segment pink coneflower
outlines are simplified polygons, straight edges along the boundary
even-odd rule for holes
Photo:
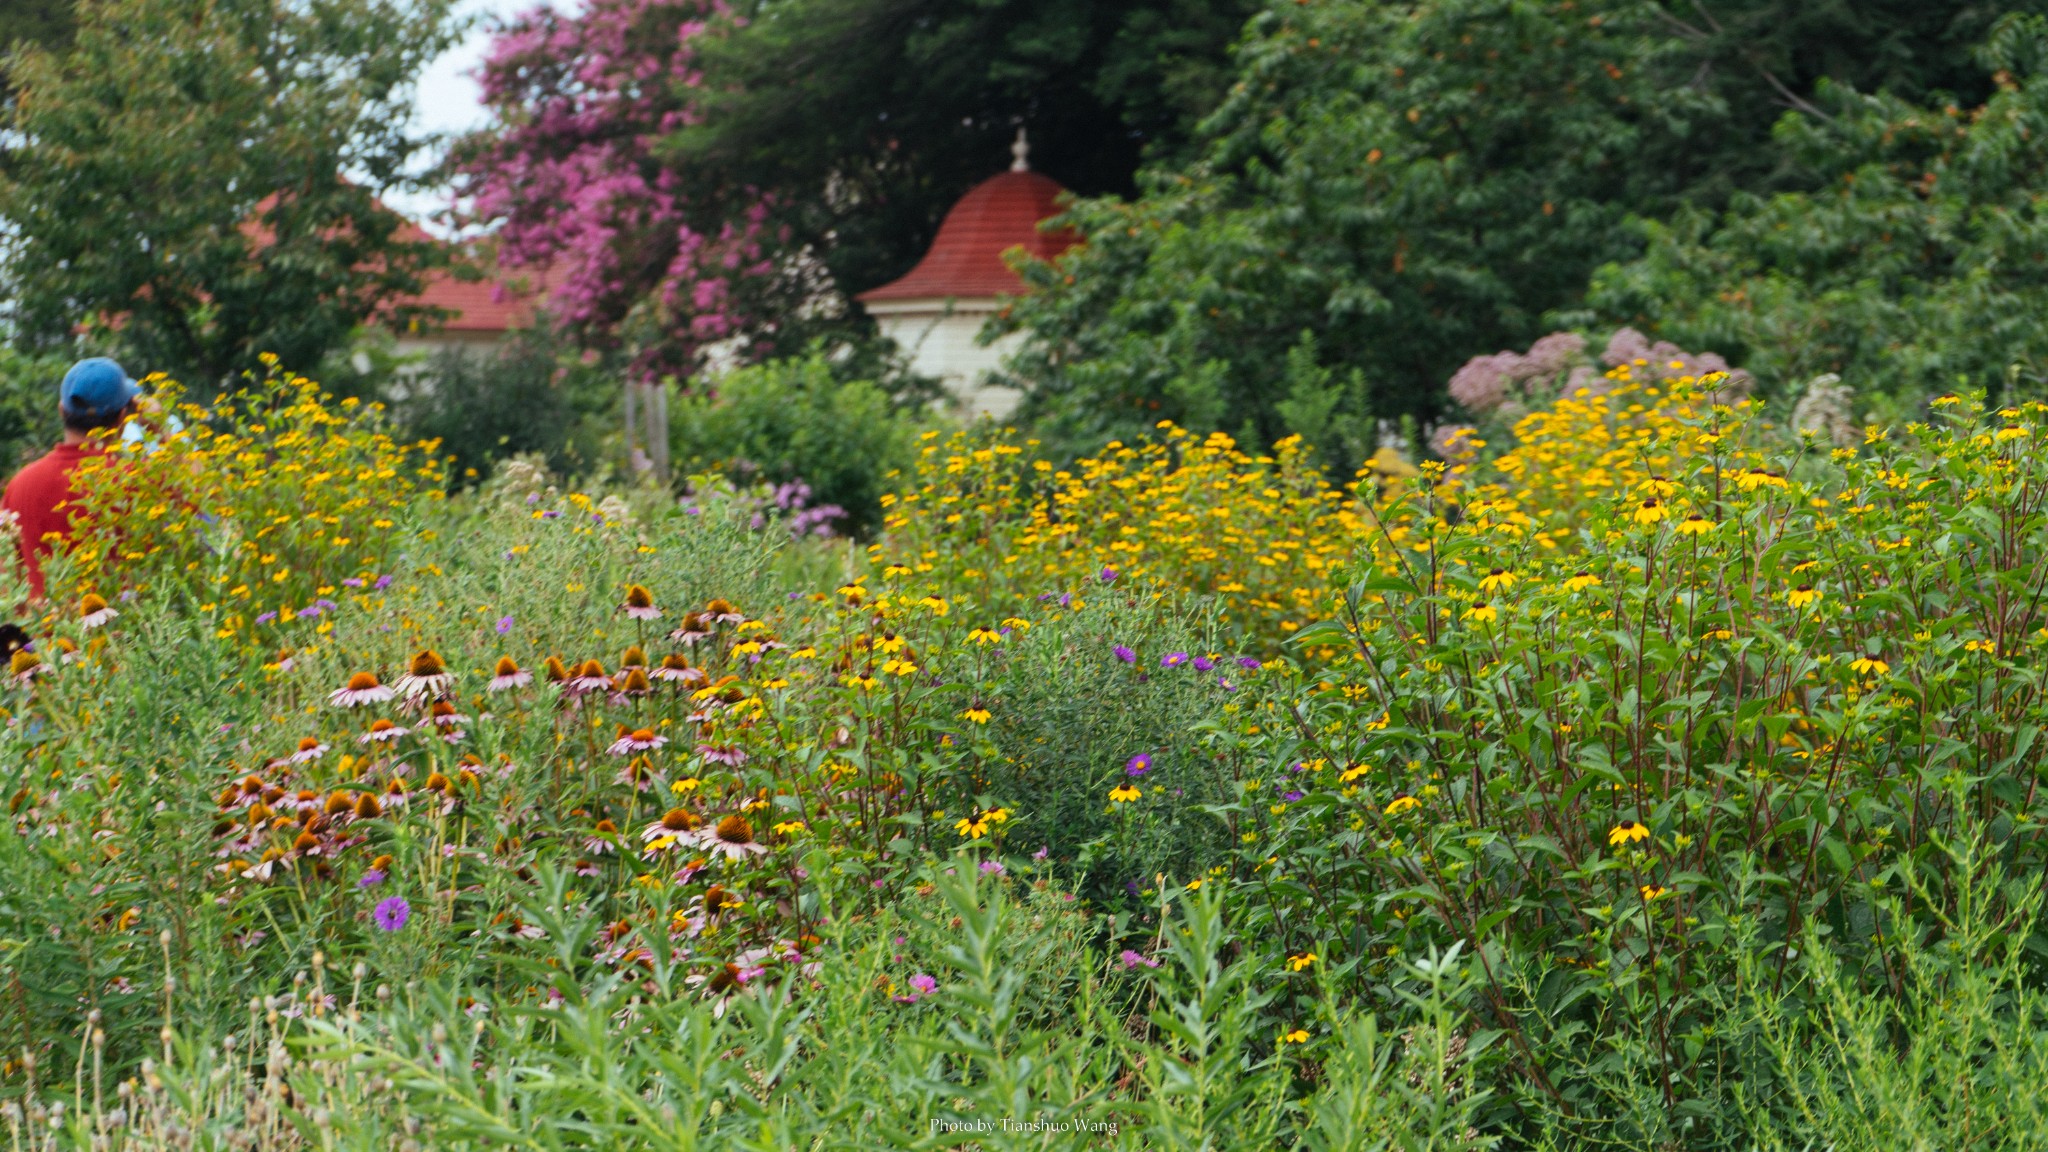
[[[407,673],[394,684],[395,691],[414,698],[441,694],[451,685],[454,678],[438,655],[430,649],[423,649],[414,656]]]
[[[645,666],[633,666],[625,669],[616,679],[613,686],[616,694],[627,697],[643,696],[653,691]]]
[[[662,617],[663,610],[654,605],[652,593],[647,587],[637,584],[628,584],[625,601],[620,607],[628,617],[638,620],[650,620]]]
[[[749,757],[743,748],[733,745],[699,745],[698,753],[707,762],[726,764],[733,767],[743,765]]]
[[[488,691],[497,692],[526,686],[532,682],[532,673],[523,670],[508,656],[498,658],[493,677],[486,686]]]
[[[616,777],[618,782],[632,787],[636,792],[646,792],[652,790],[662,782],[659,774],[655,772],[646,755],[638,755],[627,761]]]
[[[713,599],[706,604],[703,615],[713,622],[730,623],[734,624],[743,623],[746,619],[745,615],[731,603],[722,599]]]
[[[410,795],[403,779],[395,776],[386,785],[382,799],[383,807],[390,809],[401,809],[409,803]]]
[[[300,764],[317,760],[329,749],[329,745],[321,742],[318,738],[309,736],[301,739],[295,752],[288,758],[291,764]]]
[[[678,653],[671,653],[663,657],[660,665],[648,674],[653,678],[690,687],[701,687],[709,682],[708,674],[690,665],[687,658]]]
[[[348,708],[387,701],[393,698],[394,692],[392,688],[382,685],[373,673],[359,672],[351,676],[344,688],[337,690],[330,695],[330,703],[334,706]]]
[[[109,622],[119,614],[116,610],[112,609],[104,599],[95,593],[87,593],[81,599],[79,608],[80,614],[80,625],[82,629],[89,630],[99,627]]]
[[[600,661],[593,658],[583,662],[574,674],[565,682],[565,688],[573,694],[582,694],[609,689],[612,684]]]
[[[617,850],[616,839],[618,832],[616,825],[609,819],[598,820],[591,834],[583,839],[583,846],[586,851],[594,855],[607,855]]]
[[[438,728],[447,729],[456,727],[468,721],[469,717],[459,714],[451,702],[444,700],[433,702],[429,714],[430,722]]]
[[[691,839],[703,823],[702,818],[684,808],[671,808],[658,820],[648,825],[642,832],[643,842],[650,843],[666,838],[677,840]]]
[[[366,732],[359,737],[359,742],[366,744],[393,742],[407,734],[410,730],[400,726],[388,719],[381,718],[374,721]]]
[[[21,648],[12,654],[9,664],[9,676],[17,685],[26,686],[38,677],[47,675],[50,670],[37,654]]]
[[[712,826],[699,832],[696,841],[701,848],[715,855],[721,855],[734,860],[742,860],[749,856],[763,854],[768,850],[755,840],[752,824],[743,815],[733,814],[725,817]]]
[[[624,756],[661,748],[668,742],[666,737],[658,734],[651,729],[644,728],[628,730],[621,725],[618,738],[609,746],[608,751],[611,755]]]
[[[685,614],[678,627],[669,634],[669,641],[685,645],[694,645],[710,637],[713,633],[712,622],[701,613],[691,612]]]

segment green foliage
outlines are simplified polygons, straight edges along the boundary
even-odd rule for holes
[[[881,498],[892,486],[891,476],[910,467],[917,432],[916,409],[902,406],[872,380],[843,378],[822,351],[802,357],[740,368],[716,380],[711,394],[682,397],[671,409],[671,450],[679,475],[716,469],[741,484],[806,485],[809,507],[837,506],[846,512],[838,528],[857,535],[869,534],[879,519]]]
[[[1778,132],[1780,146],[1809,187],[1773,196],[1737,196],[1723,215],[1692,214],[1650,229],[1650,250],[1638,261],[1605,269],[1596,282],[1589,306],[1654,327],[1678,341],[1708,341],[1737,355],[1768,385],[1785,391],[1819,373],[1836,372],[1888,414],[1907,413],[1928,396],[1966,387],[2035,395],[2048,375],[2048,347],[2037,319],[2048,302],[2048,239],[2036,199],[2048,161],[2047,23],[2038,17],[2012,17],[2001,23],[1980,54],[1998,88],[1982,107],[1914,103],[1890,94],[1867,95],[1832,85],[1818,94],[1829,118],[1787,117]]]
[[[58,386],[70,363],[59,355],[27,355],[0,343],[0,470],[9,471],[53,446],[60,439],[62,430],[57,405]]]
[[[865,290],[901,275],[924,253],[944,213],[964,191],[1004,167],[1017,124],[1029,126],[1033,165],[1083,193],[1125,192],[1143,154],[1176,155],[1229,83],[1225,49],[1256,5],[1252,0],[1131,0],[1113,5],[1005,0],[966,5],[923,0],[754,0],[733,7],[749,22],[720,38],[704,42],[695,65],[704,70],[705,115],[669,142],[680,173],[715,190],[790,190],[791,221],[848,291]]]
[[[451,464],[450,477],[466,486],[503,458],[536,453],[554,473],[569,475],[599,472],[619,395],[618,378],[602,364],[589,365],[545,328],[518,330],[501,346],[483,351],[454,347],[438,351],[424,363],[399,368],[397,388],[405,393],[390,403],[391,419],[402,440],[435,440]]]
[[[221,386],[273,351],[292,369],[309,371],[356,326],[398,295],[419,291],[421,270],[441,260],[440,248],[379,202],[382,192],[406,186],[423,140],[409,132],[413,78],[451,39],[447,0],[320,0],[283,9],[261,0],[83,0],[73,44],[62,55],[33,46],[11,58],[7,75],[19,93],[0,122],[0,218],[7,220],[4,294],[11,299],[16,340],[32,348],[66,346],[79,323],[93,326],[92,341],[125,357],[132,372],[164,370]]]

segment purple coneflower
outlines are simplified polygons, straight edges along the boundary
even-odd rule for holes
[[[696,841],[699,847],[713,854],[736,860],[765,853],[768,849],[755,840],[753,826],[744,816],[732,813],[698,834]]]
[[[392,686],[398,692],[414,699],[444,693],[452,683],[453,677],[438,654],[430,649],[423,649],[413,657],[407,673]]]
[[[654,604],[651,591],[643,585],[635,583],[628,585],[624,603],[620,606],[623,612],[630,618],[638,620],[650,620],[660,618],[664,612]]]
[[[532,677],[531,673],[521,669],[515,661],[508,656],[498,658],[493,677],[486,686],[488,691],[497,692],[525,686],[531,683]]]
[[[663,747],[668,742],[666,737],[658,734],[651,729],[644,728],[628,730],[621,726],[618,737],[608,748],[609,753],[616,756],[626,756]]]
[[[112,609],[103,598],[94,593],[88,593],[81,598],[79,609],[81,618],[80,625],[82,629],[89,630],[105,625],[120,613]]]
[[[317,760],[328,750],[329,745],[314,737],[309,736],[301,738],[296,749],[288,759],[291,764],[300,764]]]
[[[350,708],[390,700],[394,694],[393,689],[382,684],[374,674],[366,672],[354,673],[343,688],[330,694],[330,703],[337,707]]]
[[[409,729],[399,726],[389,719],[379,718],[373,722],[368,730],[358,738],[360,743],[367,744],[393,742],[407,734]]]

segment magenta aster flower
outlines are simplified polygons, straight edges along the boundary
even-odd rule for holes
[[[1169,653],[1160,660],[1161,667],[1169,669],[1176,668],[1188,662],[1190,658],[1188,653],[1182,652]]]
[[[403,928],[409,920],[410,912],[409,903],[402,897],[394,896],[377,903],[373,913],[374,921],[381,930],[388,932],[395,932]]]
[[[1126,765],[1125,770],[1128,777],[1133,778],[1138,778],[1149,772],[1152,766],[1152,756],[1147,753],[1140,753],[1130,758]]]
[[[1115,656],[1119,661],[1129,664],[1135,664],[1136,655],[1133,649],[1123,645],[1116,645],[1113,650]]]

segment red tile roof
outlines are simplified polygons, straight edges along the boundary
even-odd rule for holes
[[[436,270],[426,275],[423,291],[416,296],[401,298],[393,303],[445,308],[452,314],[438,329],[446,332],[499,333],[532,325],[536,303],[545,298],[548,285],[545,269],[517,276],[506,274],[473,281],[459,280],[447,270]]]
[[[1065,190],[1057,182],[1037,172],[1010,170],[997,175],[972,188],[946,215],[930,250],[906,276],[857,296],[863,302],[931,298],[966,298],[1021,294],[1024,283],[1002,260],[1003,252],[1020,246],[1039,259],[1052,259],[1078,241],[1071,231],[1040,232],[1037,224],[1061,211],[1056,200]]]

